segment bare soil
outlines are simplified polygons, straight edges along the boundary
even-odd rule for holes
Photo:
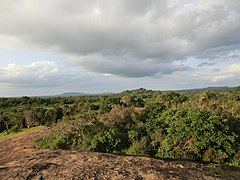
[[[7,140],[0,142],[0,180],[33,179],[37,179],[41,180],[46,179],[81,179],[104,180],[111,179],[128,180],[132,179],[141,180],[181,179],[205,179],[209,180],[216,179],[240,179],[240,168],[217,168],[209,167],[200,163],[185,161],[173,161],[159,160],[145,157],[127,156],[122,156],[102,153],[81,151],[63,150],[38,150],[33,147],[32,143],[34,139],[50,132],[53,129],[49,128],[49,129],[42,130],[24,135],[24,136]]]

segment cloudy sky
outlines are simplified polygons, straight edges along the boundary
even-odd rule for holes
[[[196,0],[74,0],[0,0],[0,96],[46,95],[67,92],[117,92],[128,89],[142,88],[163,90],[172,89],[183,89],[213,86],[240,86],[240,0],[210,0],[206,1]]]

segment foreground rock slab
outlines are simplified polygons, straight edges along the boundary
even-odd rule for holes
[[[108,179],[133,179],[140,180],[145,179],[149,180],[166,179],[238,179],[240,176],[240,171],[236,170],[231,170],[231,173],[227,173],[217,172],[217,170],[198,163],[185,161],[177,161],[171,162],[144,157],[125,156],[121,156],[109,154],[89,152],[59,150],[51,151],[34,152],[28,155],[22,156],[19,158],[12,159],[11,161],[0,166],[0,179],[51,179],[93,179],[97,180]]]

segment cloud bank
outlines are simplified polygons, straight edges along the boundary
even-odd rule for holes
[[[192,69],[191,65],[183,62],[192,57],[200,60],[202,66],[220,61],[224,55],[226,59],[237,56],[237,52],[240,48],[240,0],[210,0],[206,2],[198,0],[194,1],[190,0],[175,0],[171,1],[163,0],[113,0],[109,1],[103,0],[73,0],[69,1],[59,0],[2,0],[0,8],[0,37],[10,44],[5,45],[1,41],[1,46],[11,47],[21,45],[27,47],[43,49],[63,53],[68,55],[68,65],[84,67],[90,71],[99,73],[108,74],[125,77],[159,77],[179,71],[189,71]],[[54,63],[46,65],[52,69],[45,69],[46,62],[37,64],[33,64],[29,69],[39,68],[34,76],[38,76],[39,69],[44,76],[54,75],[58,70]],[[9,70],[16,68],[13,64],[8,66]],[[19,71],[15,69],[13,76]],[[228,66],[233,69],[236,67]]]

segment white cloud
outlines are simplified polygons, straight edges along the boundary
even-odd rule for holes
[[[36,84],[42,85],[55,76],[58,76],[58,66],[56,63],[49,61],[37,61],[39,62],[34,62],[28,65],[18,65],[15,63],[8,64],[7,66],[0,68],[1,73],[0,82],[1,83],[9,83],[23,85],[28,85],[32,84],[33,85],[38,85]]]
[[[229,62],[230,63],[222,62],[217,65],[216,66],[214,61],[213,60],[212,64],[207,63],[203,63],[199,64],[196,68],[188,72],[188,79],[195,80],[196,82],[193,81],[191,84],[197,84],[198,81],[201,81],[206,84],[211,84],[211,86],[227,85],[231,86],[235,86],[239,85],[240,79],[240,66],[239,61],[233,61],[229,58]]]
[[[212,78],[211,76],[212,82],[216,82],[224,80],[228,80],[226,79],[231,80],[233,78],[240,77],[240,64],[232,64],[228,66],[224,69],[217,71],[213,76]]]
[[[15,77],[20,75],[20,72],[16,69],[18,69],[15,63],[11,63],[13,64],[9,64],[1,70],[5,73],[7,74],[5,75],[11,76],[15,76]]]
[[[34,62],[31,64],[26,66],[26,67],[29,71],[36,72],[38,77],[41,78],[55,74],[58,72],[58,68],[55,62],[45,61],[37,61],[39,62]]]

